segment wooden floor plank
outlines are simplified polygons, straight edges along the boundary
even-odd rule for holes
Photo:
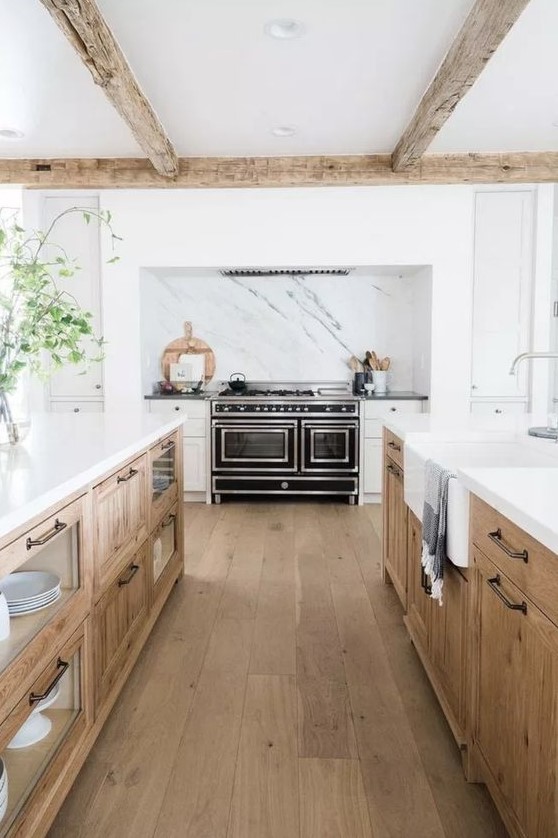
[[[358,760],[301,759],[299,764],[300,784],[300,838],[370,838],[376,835],[371,827]]]
[[[298,753],[300,757],[343,758],[354,758],[358,756],[353,725],[348,688],[345,682],[323,678],[304,678],[297,677],[298,705]]]
[[[296,669],[295,606],[295,563],[292,507],[277,507],[269,517],[265,540],[263,561],[250,668],[251,674],[295,674]]]
[[[259,590],[263,561],[266,526],[266,520],[265,516],[248,511],[245,522],[240,531],[236,540],[233,556],[226,583],[220,607],[220,616],[239,619],[254,619],[257,612]]]
[[[296,732],[296,718],[297,712],[295,679],[291,676],[250,675],[248,681],[228,834],[228,838],[299,838],[299,813],[298,766]]]

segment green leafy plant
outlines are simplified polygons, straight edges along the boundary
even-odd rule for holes
[[[20,226],[17,211],[0,207],[0,422],[7,422],[11,442],[18,442],[11,437],[17,433],[10,410],[9,394],[13,393],[24,369],[44,378],[64,364],[83,364],[85,369],[89,363],[102,360],[104,339],[94,334],[91,313],[82,309],[68,289],[59,287],[80,270],[75,260],[70,258],[64,249],[51,240],[51,236],[61,219],[71,213],[80,213],[87,224],[94,220],[109,228],[113,243],[119,238],[112,230],[110,212],[73,207],[60,213],[45,232],[37,231],[28,233]],[[109,262],[117,261],[118,257],[114,256]]]

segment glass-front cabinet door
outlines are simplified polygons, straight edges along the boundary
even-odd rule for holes
[[[151,498],[151,524],[155,524],[177,497],[178,489],[178,454],[179,432],[175,431],[152,448],[150,452]]]
[[[154,602],[158,597],[160,592],[165,586],[165,580],[169,578],[168,574],[175,574],[177,566],[179,529],[178,524],[178,510],[175,504],[163,518],[151,537],[151,576],[153,592],[152,596]]]
[[[303,472],[310,472],[330,471],[356,472],[358,467],[358,422],[330,423],[308,422],[302,421]]]
[[[79,745],[84,734],[92,722],[91,701],[86,689],[87,663],[86,640],[89,628],[87,621],[79,628],[65,645],[56,653],[32,686],[23,696],[0,726],[0,835],[34,835],[34,823],[45,809],[56,778]]]

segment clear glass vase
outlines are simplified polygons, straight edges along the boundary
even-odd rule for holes
[[[0,446],[16,445],[24,440],[28,433],[31,425],[31,420],[29,408],[29,393],[26,376],[22,376],[19,381],[16,390],[10,393],[0,390]]]

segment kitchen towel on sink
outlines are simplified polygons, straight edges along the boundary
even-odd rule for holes
[[[425,465],[425,496],[422,523],[422,565],[431,582],[431,598],[438,600],[442,606],[442,596],[444,565],[447,558],[446,549],[447,505],[449,480],[456,477],[455,473],[441,466],[433,460],[429,459]]]

